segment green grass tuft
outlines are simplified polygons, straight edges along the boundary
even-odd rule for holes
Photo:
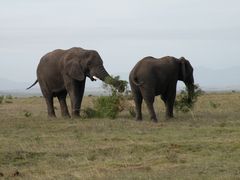
[[[188,90],[186,87],[185,90],[182,90],[179,95],[178,94],[175,101],[175,105],[174,103],[176,110],[176,111],[180,111],[185,113],[190,111],[190,110],[194,108],[194,105],[197,101],[198,97],[204,93],[200,88],[198,85],[194,85],[194,92],[191,96],[191,99],[190,97],[189,99]]]

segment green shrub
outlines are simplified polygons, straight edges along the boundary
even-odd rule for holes
[[[215,109],[219,107],[221,105],[219,103],[215,103],[211,101],[209,101],[210,106]]]
[[[121,97],[116,95],[112,95],[110,96],[104,96],[98,97],[95,101],[94,106],[97,112],[96,115],[99,117],[104,118],[108,117],[114,119],[120,111],[120,105]]]
[[[13,103],[13,101],[8,99],[5,99],[5,103]]]
[[[94,100],[94,105],[93,109],[88,107],[89,108],[84,109],[83,112],[84,113],[83,117],[90,118],[96,117],[101,118],[108,118],[115,119],[119,112],[120,112],[124,109],[123,104],[124,99],[123,96],[123,92],[126,88],[127,87],[127,83],[128,82],[119,80],[119,76],[115,76],[117,77],[110,77],[105,79],[105,82],[103,82],[103,88],[111,94],[108,96],[101,96]]]
[[[32,115],[32,113],[26,110],[24,110],[24,116],[27,117],[31,117]]]
[[[97,111],[89,107],[88,107],[84,109],[83,108],[81,115],[81,117],[86,118],[92,118],[97,117]]]
[[[0,104],[3,102],[4,98],[4,96],[2,94],[0,97]]]
[[[8,95],[7,94],[6,99],[13,99],[12,95]]]
[[[175,101],[175,104],[174,104],[177,111],[180,111],[185,113],[191,111],[189,110],[193,109],[194,105],[197,101],[198,97],[204,93],[200,88],[198,85],[194,85],[194,91],[192,95],[192,97],[193,98],[189,99],[188,94],[188,90],[186,87],[184,91],[183,89],[178,96],[177,94],[177,97]]]
[[[13,103],[12,99],[13,101],[13,99],[12,95],[7,95],[5,96],[1,95],[0,98],[0,104],[4,102],[7,103]]]

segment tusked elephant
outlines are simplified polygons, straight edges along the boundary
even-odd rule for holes
[[[141,107],[143,98],[148,109],[151,118],[154,122],[158,121],[155,113],[153,105],[155,96],[160,95],[165,104],[166,108],[166,118],[173,118],[173,108],[175,100],[176,94],[176,89],[177,81],[179,80],[184,82],[188,89],[189,94],[188,95],[190,101],[194,90],[194,85],[193,68],[188,60],[183,57],[179,59],[170,56],[166,56],[158,59],[153,57],[146,57],[139,61],[131,71],[129,75],[129,81],[131,88],[135,104],[136,112],[136,120],[142,120],[142,114]]]
[[[46,101],[48,112],[48,117],[56,117],[53,104],[53,98],[57,97],[59,101],[61,109],[61,113],[63,117],[70,117],[70,116],[66,102],[66,97],[69,93],[71,103],[72,111],[72,117],[78,117],[80,113],[81,104],[84,92],[85,86],[86,77],[88,77],[93,81],[99,79],[103,81],[108,77],[110,77],[108,73],[103,66],[103,62],[100,56],[97,51],[93,50],[87,50],[78,47],[74,47],[67,50],[58,49],[48,53],[41,58],[37,68],[37,79],[28,89],[34,86],[38,81],[40,86],[42,93]],[[118,81],[113,81],[113,85],[120,91],[124,91],[123,86],[122,88]]]

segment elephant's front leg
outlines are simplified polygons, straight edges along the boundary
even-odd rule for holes
[[[70,118],[70,116],[67,105],[66,101],[67,91],[65,92],[66,91],[62,92],[59,94],[57,96],[60,104],[62,117]]]
[[[139,89],[130,82],[131,87],[132,91],[132,95],[134,100],[136,113],[136,117],[135,117],[137,121],[141,121],[142,119],[142,109],[141,111],[143,97],[142,96],[141,91],[140,93],[140,89]]]
[[[70,97],[71,101],[72,111],[72,117],[79,117],[80,115],[80,111],[82,100],[82,98],[84,93],[85,85],[85,80],[80,82],[81,81],[78,81],[74,80],[73,85],[68,92],[69,92]]]
[[[54,96],[50,95],[46,97],[45,98],[48,110],[48,117],[56,117],[54,109],[53,101],[53,97]]]
[[[173,103],[171,102],[167,102],[166,105],[166,119],[173,118]]]
[[[175,117],[173,115],[173,110],[176,94],[177,93],[173,93],[169,95],[167,99],[165,104],[166,106],[166,117],[167,119]]]

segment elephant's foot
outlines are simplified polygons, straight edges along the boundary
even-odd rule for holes
[[[54,114],[48,114],[48,118],[51,119],[55,119],[56,117],[56,115]]]
[[[151,120],[156,123],[158,122],[158,120],[156,116],[152,116],[154,117],[151,117]]]
[[[174,116],[172,115],[166,115],[165,119],[168,120],[170,120],[174,118]]]
[[[142,115],[137,115],[136,117],[136,121],[142,121]]]
[[[151,120],[155,123],[158,123],[158,119],[153,119]]]
[[[75,110],[73,111],[72,112],[72,118],[79,118],[80,116],[80,111],[79,110]]]
[[[165,115],[165,119],[168,120],[173,118],[174,116],[173,115],[173,111],[172,110],[168,110],[167,108]]]
[[[68,118],[72,118],[71,117],[68,110],[66,109],[65,109],[61,111],[61,116],[66,119]]]
[[[80,118],[80,115],[78,114],[72,114],[72,118],[75,119],[76,118]]]
[[[66,119],[68,119],[72,117],[68,114],[63,114],[62,117]]]
[[[152,114],[150,118],[153,122],[157,123],[158,121],[158,120],[155,114],[153,116]]]
[[[137,121],[141,122],[142,120],[142,118],[136,118],[136,122]]]

